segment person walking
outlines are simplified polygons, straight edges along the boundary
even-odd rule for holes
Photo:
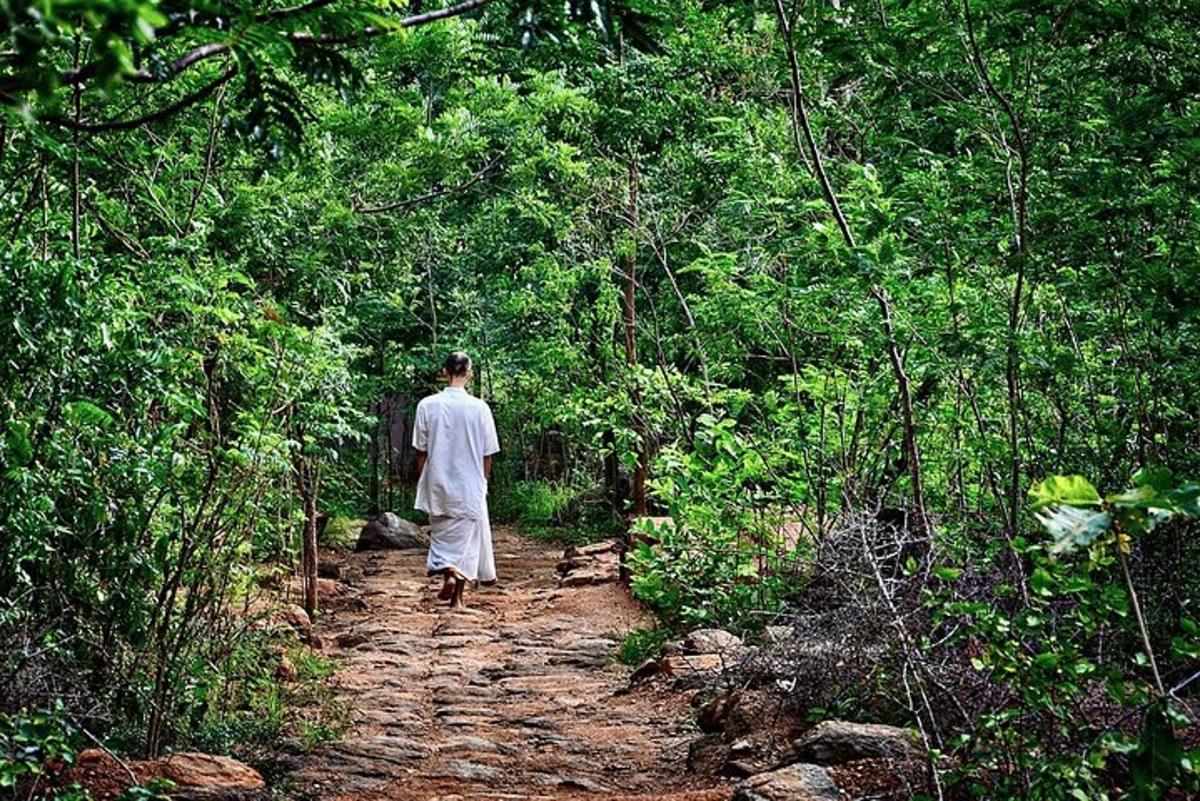
[[[468,581],[491,585],[497,579],[487,505],[487,491],[493,455],[500,450],[492,412],[485,402],[469,394],[465,387],[473,376],[471,360],[465,353],[456,350],[444,360],[443,375],[449,384],[444,390],[421,400],[416,411],[412,443],[417,455],[418,483],[415,507],[430,516],[431,540],[427,561],[428,576],[441,575],[444,581],[438,597],[455,610],[464,610],[463,592]]]

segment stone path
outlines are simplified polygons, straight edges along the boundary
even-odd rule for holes
[[[465,799],[671,799],[675,801],[712,801],[729,798],[730,790],[685,773],[687,746],[697,733],[686,698],[660,688],[629,690],[628,670],[612,660],[618,638],[638,622],[641,613],[622,587],[614,583],[558,589],[554,569],[562,551],[498,528],[495,541],[500,584],[467,594],[478,614],[450,613],[436,602],[437,581],[425,576],[423,551],[364,552],[347,556],[344,571],[360,577],[355,594],[332,603],[317,629],[329,652],[342,654],[345,663],[336,678],[338,691],[354,710],[353,726],[341,741],[321,748],[288,776],[294,794],[315,799],[393,799],[415,801]]]

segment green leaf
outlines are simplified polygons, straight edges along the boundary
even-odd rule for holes
[[[945,581],[956,581],[961,575],[963,570],[947,566],[938,566],[933,569],[933,573],[936,577]]]
[[[1178,483],[1172,471],[1166,468],[1143,468],[1139,469],[1133,476],[1131,481],[1135,487],[1152,489],[1158,492],[1165,492],[1173,488]]]
[[[1034,511],[1052,505],[1079,506],[1100,506],[1101,498],[1095,487],[1084,477],[1077,475],[1066,476],[1056,475],[1048,478],[1034,485],[1030,490]]]
[[[1155,799],[1161,796],[1161,790],[1170,785],[1181,768],[1186,753],[1160,703],[1151,708],[1145,719],[1138,747],[1131,761],[1130,770],[1133,781],[1131,799]]]
[[[1061,660],[1061,656],[1053,652],[1043,652],[1036,655],[1034,659],[1035,663],[1040,667],[1044,669],[1055,669]]]
[[[63,405],[63,416],[69,422],[79,426],[89,426],[103,428],[109,426],[113,421],[113,416],[103,409],[89,401],[74,401]]]
[[[1040,567],[1034,569],[1030,579],[1031,588],[1038,594],[1044,596],[1052,595],[1055,585],[1055,581],[1052,575],[1044,568]]]
[[[1044,509],[1036,514],[1037,519],[1048,531],[1054,540],[1050,551],[1057,554],[1088,546],[1109,529],[1113,518],[1106,512],[1078,508],[1068,505],[1054,505]]]

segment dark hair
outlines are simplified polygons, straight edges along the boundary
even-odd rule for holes
[[[471,371],[472,364],[469,356],[465,353],[461,351],[454,351],[449,354],[444,361],[443,368],[446,373],[452,377],[456,377],[465,375]]]

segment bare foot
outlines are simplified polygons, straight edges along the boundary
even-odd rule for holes
[[[455,581],[452,574],[447,574],[443,585],[437,597],[440,601],[449,601],[453,597],[455,589]]]
[[[450,605],[448,608],[450,612],[471,615],[478,615],[482,614],[482,610],[470,607],[461,602],[459,603]]]

